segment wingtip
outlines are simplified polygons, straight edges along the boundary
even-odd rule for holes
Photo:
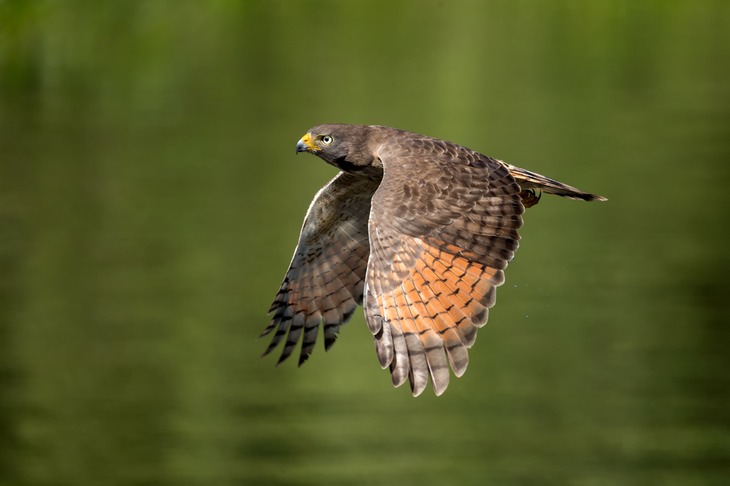
[[[330,337],[325,337],[324,343],[324,347],[325,351],[327,351],[334,345],[337,340],[337,335]]]
[[[419,386],[417,387],[412,384],[411,387],[411,391],[412,395],[414,398],[420,396],[425,389],[427,387],[423,386]]]
[[[599,202],[605,201],[609,200],[604,196],[595,194],[586,193],[580,198],[583,200],[589,202],[597,201]]]
[[[435,384],[434,382],[433,387],[434,392],[437,397],[441,396],[446,390],[448,387],[448,382],[440,385]]]
[[[309,354],[301,354],[298,361],[298,367],[300,367],[309,359],[311,355]]]
[[[283,363],[283,362],[291,355],[286,352],[286,346],[285,349],[277,361],[276,365],[277,367]]]
[[[391,354],[381,353],[377,353],[377,357],[380,365],[382,369],[385,369],[389,367],[393,359],[393,355]]]
[[[262,358],[268,355],[277,347],[277,343],[273,340],[272,341],[267,347],[265,351],[261,354],[261,358]]]
[[[448,388],[450,375],[448,369],[444,370],[446,371],[434,375],[433,370],[431,380],[434,392],[437,397],[442,395],[446,390]]]

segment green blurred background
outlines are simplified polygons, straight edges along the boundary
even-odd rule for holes
[[[730,3],[724,1],[229,1],[0,1],[0,485],[475,484],[719,484],[730,479],[730,320],[727,229],[730,138]],[[305,367],[258,358],[269,341],[256,339],[268,320],[266,312],[288,265],[308,201],[336,171],[313,156],[294,156],[294,144],[309,127],[323,122],[380,123],[445,138],[610,198],[607,203],[589,204],[549,197],[527,213],[521,247],[472,354],[469,371],[438,399],[429,390],[416,400],[379,368],[361,311],[343,330],[338,343],[325,355],[320,344]]]

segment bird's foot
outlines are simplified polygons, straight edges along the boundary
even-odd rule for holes
[[[540,201],[541,197],[541,193],[536,191],[533,189],[525,189],[520,192],[519,195],[525,208],[529,208],[535,205]]]

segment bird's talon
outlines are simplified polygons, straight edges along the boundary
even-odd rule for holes
[[[542,193],[534,190],[535,189],[527,189],[520,191],[519,195],[525,208],[529,208],[535,205],[540,201]]]

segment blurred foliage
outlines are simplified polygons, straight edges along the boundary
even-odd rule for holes
[[[730,474],[730,384],[728,372],[727,193],[730,146],[730,7],[725,1],[311,1],[0,1],[0,484],[440,484],[529,483],[544,484],[719,483]],[[255,339],[267,321],[266,312],[290,258],[308,201],[334,170],[312,156],[294,156],[294,143],[310,126],[325,122],[378,123],[443,137],[610,198],[607,203],[590,205],[548,197],[527,214],[522,243],[487,327],[471,353],[470,370],[439,399],[391,389],[388,374],[378,368],[368,331],[359,312],[327,356],[320,347],[302,369],[258,357],[267,343]]]

